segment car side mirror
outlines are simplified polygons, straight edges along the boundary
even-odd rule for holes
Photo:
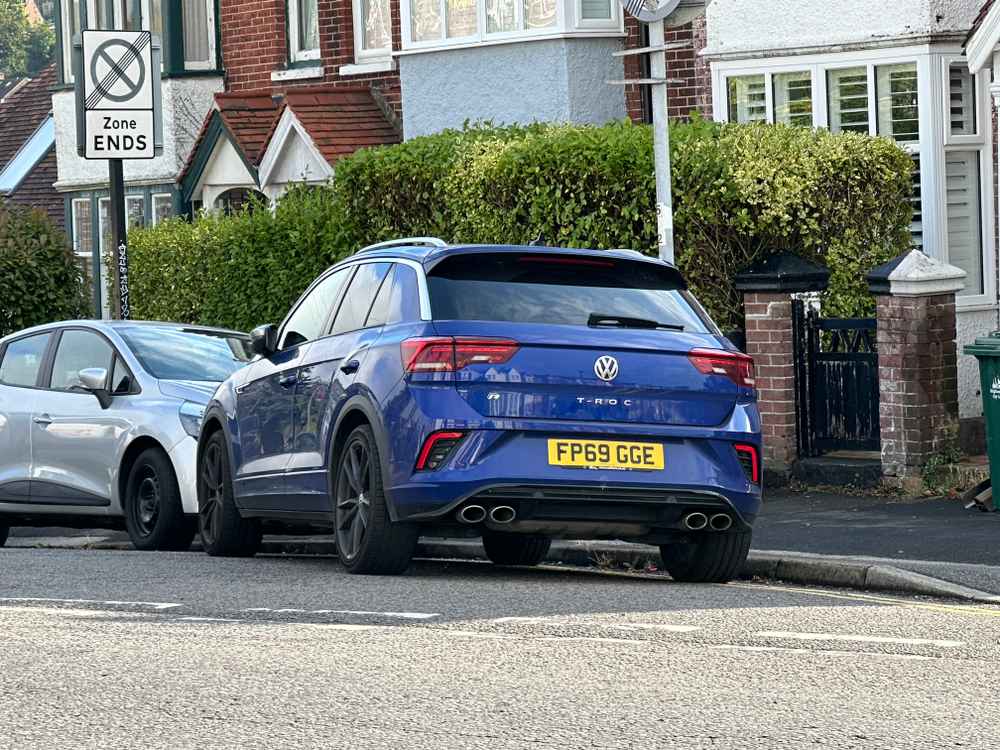
[[[250,333],[251,345],[251,349],[257,356],[267,357],[273,354],[277,351],[277,327],[271,323],[254,328]]]
[[[78,372],[78,379],[82,388],[91,393],[98,399],[102,409],[107,409],[111,405],[112,397],[106,386],[107,386],[108,371],[103,368],[87,368]]]

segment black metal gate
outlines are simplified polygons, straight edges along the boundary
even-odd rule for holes
[[[793,305],[795,365],[797,412],[800,456],[817,456],[823,453],[838,450],[876,451],[880,449],[878,359],[876,345],[876,319],[826,319],[797,299]]]

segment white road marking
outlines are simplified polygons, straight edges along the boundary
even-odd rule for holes
[[[910,660],[932,660],[932,657],[909,654],[897,654],[877,652],[833,650],[764,646],[757,646],[730,644],[716,644],[708,647],[712,649],[751,652],[774,653],[786,653],[797,654],[859,657],[857,656]]]
[[[111,606],[144,607],[156,610],[165,610],[184,606],[183,604],[177,603],[121,601],[111,600],[67,599],[30,597],[0,597],[0,602],[30,602],[62,604],[93,604]]]
[[[674,633],[689,633],[701,630],[702,628],[698,626],[664,624],[656,623],[631,623],[627,624],[617,625],[610,626],[614,629],[630,631],[641,630],[657,630]]]
[[[244,612],[253,612],[279,614],[338,615],[363,616],[374,616],[399,619],[418,620],[426,620],[439,617],[441,613],[403,612],[362,611],[326,609],[311,610],[292,608],[282,608],[276,609],[265,607],[243,609]]]
[[[551,622],[554,618],[546,617],[509,616],[507,617],[495,618],[492,622],[496,624],[539,624],[547,622]]]
[[[194,622],[215,622],[238,623],[242,623],[247,621],[230,618],[223,618],[203,616],[183,616],[181,617],[174,618],[175,621]]]
[[[934,646],[942,648],[956,648],[964,645],[963,641],[914,638],[906,638],[839,634],[790,632],[786,631],[764,631],[754,634],[758,637],[789,639],[807,641],[827,641],[850,642],[879,644],[912,645],[917,646],[921,645]]]

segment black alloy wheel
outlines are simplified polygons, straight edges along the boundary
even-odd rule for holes
[[[342,557],[347,560],[353,560],[359,556],[371,519],[371,504],[372,470],[371,453],[365,440],[355,438],[346,446],[343,460],[337,481],[336,496],[336,532],[338,549]]]
[[[198,497],[199,505],[198,524],[204,550],[211,556],[249,557],[256,553],[261,543],[261,525],[256,519],[243,519],[235,503],[232,488],[231,472],[224,434],[220,431],[210,436],[201,456],[198,473]]]
[[[392,522],[382,482],[382,463],[371,426],[362,425],[351,431],[339,453],[332,477],[332,489],[334,509],[335,538],[341,563],[352,573],[397,574],[404,572],[410,564],[418,539],[417,526]]]

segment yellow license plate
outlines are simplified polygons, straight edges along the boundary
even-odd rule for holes
[[[608,441],[598,440],[548,439],[548,456],[550,465],[567,467],[630,470],[661,470],[665,467],[663,446],[657,443]]]

